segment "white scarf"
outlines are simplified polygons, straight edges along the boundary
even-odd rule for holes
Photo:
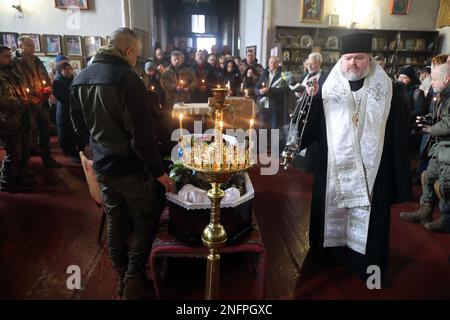
[[[344,78],[340,70],[341,60],[334,67],[323,86],[322,93],[327,132],[328,154],[327,186],[326,195],[324,239],[324,247],[330,247],[347,246],[358,253],[365,254],[369,227],[372,195],[375,180],[379,169],[384,143],[385,129],[391,106],[392,92],[392,82],[380,66],[372,60],[370,66],[370,74],[365,78],[360,106],[359,124],[356,128],[352,120],[357,107],[348,80]]]

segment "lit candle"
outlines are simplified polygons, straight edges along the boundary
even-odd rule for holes
[[[219,89],[222,87],[219,85],[216,87]]]
[[[26,88],[27,95],[28,94],[30,93],[30,89],[28,88]]]
[[[44,80],[43,79],[42,83],[45,88],[46,85],[46,81]]]
[[[231,87],[230,86],[230,80],[229,80],[226,86],[229,91]]]
[[[182,141],[183,133],[182,135],[183,130],[182,132],[183,128],[182,130],[183,115],[181,112],[179,115],[180,132],[180,138]]]
[[[205,80],[203,78],[202,80],[202,84],[205,84]]]
[[[248,157],[248,161],[249,165],[251,163],[252,149],[252,133],[253,129],[254,121],[252,118],[250,121],[249,138],[249,144]]]
[[[262,87],[264,88],[265,87],[265,83],[262,83]]]
[[[245,91],[245,97],[248,97],[248,89],[245,89],[244,93]]]
[[[218,155],[217,153],[219,168],[221,168],[223,163],[223,139],[222,135],[223,129],[223,121],[220,121],[219,124],[219,129],[220,131],[218,135]]]
[[[184,87],[184,80],[180,80],[180,87]]]
[[[151,90],[154,91],[155,89],[155,87],[153,86],[151,86]]]

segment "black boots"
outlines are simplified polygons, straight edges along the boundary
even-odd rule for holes
[[[425,223],[424,227],[429,230],[433,232],[441,233],[445,233],[448,232],[444,227],[443,223],[444,221],[445,216],[442,214],[440,218],[436,220],[431,222]]]
[[[401,219],[402,219],[408,222],[425,224],[432,221],[432,215],[434,207],[433,204],[429,203],[423,203],[418,210],[411,212],[401,212],[400,215]]]
[[[126,275],[124,283],[125,284],[124,288],[123,297],[124,300],[132,300],[155,299],[155,292],[152,284],[146,277],[145,270],[133,275]]]

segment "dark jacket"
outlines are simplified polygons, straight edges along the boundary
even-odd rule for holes
[[[282,72],[280,66],[276,71],[271,83],[269,83],[269,69],[264,70],[256,86],[256,91],[259,102],[264,96],[259,93],[259,90],[265,87],[269,87],[269,92],[265,95],[269,100],[269,106],[271,110],[276,110],[276,112],[280,112],[284,111],[285,102],[285,98],[290,89],[286,81],[280,79],[282,76]]]
[[[28,113],[29,108],[25,106],[24,101],[27,95],[23,82],[18,73],[14,70],[12,65],[0,66],[0,136],[13,135],[18,133],[24,129],[29,129]]]
[[[153,126],[146,97],[146,89],[144,83],[132,69],[126,59],[118,50],[111,46],[107,46],[100,49],[90,66],[83,70],[75,79],[71,88],[71,115],[76,132],[81,135],[89,130],[94,157],[94,168],[97,173],[120,177],[142,172],[144,167],[156,178],[164,174],[163,165],[153,131]]]
[[[205,63],[202,68],[196,63],[192,68],[196,75],[198,84],[197,87],[192,94],[192,102],[197,103],[204,103],[208,102],[208,97],[212,96],[212,92],[211,89],[216,87],[218,83],[218,79],[215,73],[213,67],[209,63]]]

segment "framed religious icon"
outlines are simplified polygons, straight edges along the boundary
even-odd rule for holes
[[[80,73],[83,68],[83,59],[81,58],[72,58],[70,59],[70,63],[72,66],[75,74],[76,74]]]
[[[83,56],[82,36],[73,36],[69,35],[64,37],[65,51],[67,56]]]
[[[409,14],[410,6],[410,0],[390,0],[390,14],[393,15],[405,15]]]
[[[41,45],[41,38],[39,34],[21,34],[21,36],[27,36],[31,38],[33,40],[35,48],[35,53],[43,53],[43,49]]]
[[[286,51],[283,51],[283,61],[285,62],[289,62],[290,60],[290,52],[288,50],[284,50]]]
[[[46,55],[53,56],[55,56],[62,52],[62,49],[61,36],[57,35],[50,35],[44,34],[43,37],[43,44],[44,50]]]
[[[17,33],[1,32],[0,35],[0,44],[10,47],[12,51],[15,51],[18,47],[18,35]]]
[[[86,10],[89,9],[89,5],[88,0],[55,0],[55,7],[61,9],[65,9],[74,8],[82,10]]]
[[[322,22],[323,18],[324,4],[324,0],[301,0],[301,22],[307,22],[318,23]]]
[[[102,37],[92,36],[86,36],[84,39],[86,56],[89,57],[93,57],[96,53],[101,47],[103,42]]]
[[[337,37],[335,36],[329,36],[326,42],[326,48],[329,49],[338,49],[339,47],[339,41]]]
[[[450,26],[450,0],[441,0],[440,2],[440,6],[437,23],[437,27],[440,28],[448,26]]]
[[[311,48],[313,44],[313,40],[311,36],[309,35],[303,35],[300,39],[300,47],[303,48]]]
[[[418,51],[422,51],[426,49],[426,40],[424,39],[416,39],[415,42],[415,46],[414,50]]]

